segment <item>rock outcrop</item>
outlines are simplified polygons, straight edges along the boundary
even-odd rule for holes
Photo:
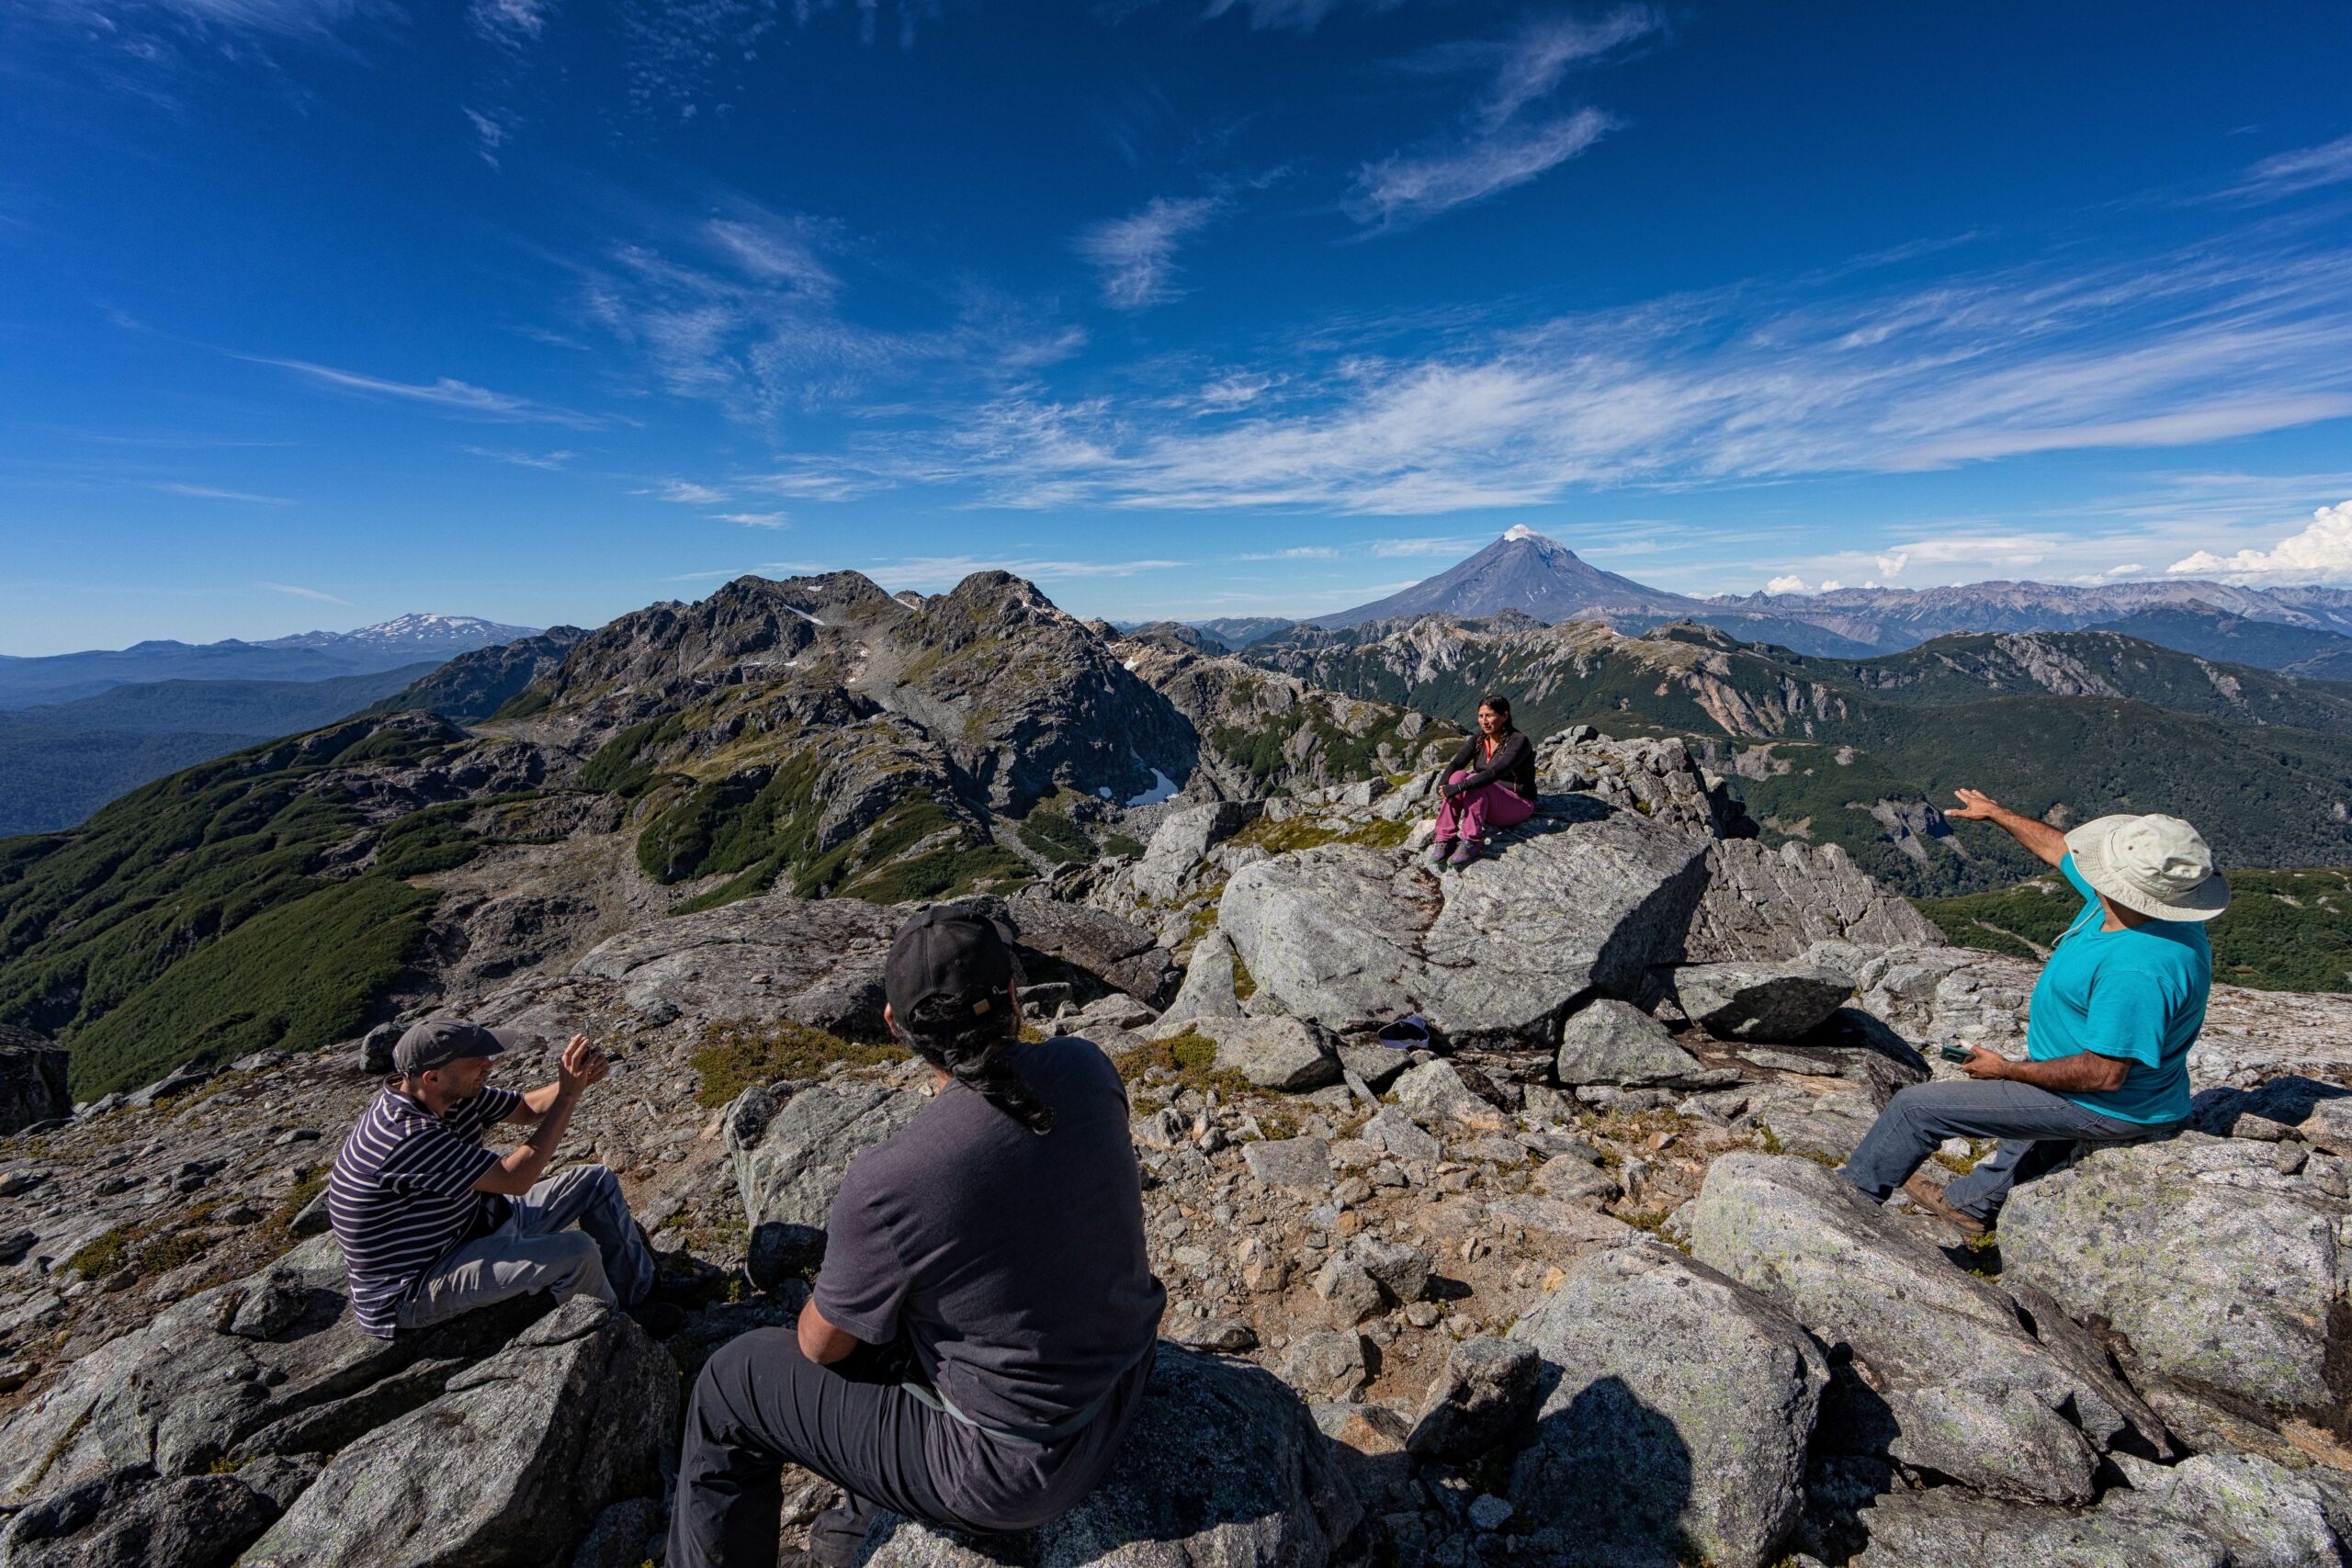
[[[808,1088],[782,1103],[763,1087],[748,1089],[728,1107],[722,1117],[723,1134],[751,1235],[751,1268],[756,1282],[770,1286],[790,1272],[817,1262],[823,1255],[824,1227],[851,1159],[910,1122],[929,1100],[922,1093],[872,1085]]]
[[[1402,853],[1346,845],[1311,849],[1245,867],[1231,878],[1219,907],[1219,922],[1264,997],[1275,1007],[1344,1032],[1362,1031],[1417,1012],[1453,1043],[1551,1048],[1566,1013],[1591,995],[1637,996],[1652,965],[1676,957],[1703,877],[1703,841],[1630,811],[1610,811],[1583,796],[1557,796],[1497,855],[1440,879]]]
[[[2007,1272],[2046,1292],[2076,1317],[2101,1321],[2124,1335],[2144,1366],[2284,1414],[2302,1414],[2343,1434],[2352,1403],[2352,1205],[2280,1170],[2267,1142],[2189,1134],[2158,1142],[2091,1150],[2072,1168],[2020,1187],[2002,1213],[2001,1236]]]
[[[1143,1405],[1107,1477],[1069,1513],[1027,1536],[1025,1561],[1108,1568],[1317,1568],[1345,1561],[1364,1513],[1304,1404],[1289,1388],[1257,1368],[1161,1343]],[[887,1517],[869,1534],[865,1568],[984,1568],[1003,1559],[927,1528]]]
[[[71,1115],[74,1108],[67,1082],[67,1052],[45,1037],[15,1026],[0,1025],[0,1136]]]
[[[1997,1496],[2077,1504],[2092,1497],[2100,1439],[2111,1441],[2128,1428],[2090,1385],[2026,1331],[2010,1299],[1990,1282],[1959,1270],[1939,1250],[1831,1171],[1800,1158],[1731,1154],[1712,1167],[1690,1222],[1694,1256],[1762,1293],[1830,1346],[1851,1352],[1852,1370],[1831,1389],[1822,1414],[1822,1439],[1835,1450],[1883,1452]]]
[[[1666,1247],[1649,1244],[1602,1252],[1576,1269],[1510,1335],[1537,1348],[1559,1377],[1541,1405],[1534,1439],[1518,1459],[1510,1493],[1519,1518],[1536,1530],[1546,1561],[1601,1565],[1702,1560],[1728,1568],[1758,1568],[1774,1560],[1800,1514],[1806,1450],[1829,1369],[1823,1350],[1802,1327],[1756,1292]]]

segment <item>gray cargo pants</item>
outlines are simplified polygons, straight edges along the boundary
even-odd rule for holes
[[[618,1308],[642,1302],[654,1280],[655,1264],[631,1217],[616,1177],[602,1165],[583,1165],[536,1184],[523,1196],[511,1200],[511,1213],[496,1231],[454,1248],[429,1267],[398,1305],[397,1324],[402,1330],[425,1327],[513,1297],[546,1290],[560,1303],[584,1293]]]
[[[2038,1087],[2005,1079],[1970,1079],[1914,1085],[1896,1093],[1840,1172],[1870,1197],[1883,1201],[1912,1176],[1946,1137],[1997,1138],[1999,1148],[1943,1190],[1947,1204],[1989,1224],[2017,1183],[2045,1175],[2069,1160],[2079,1144],[2128,1142],[2173,1132],[2180,1123],[2141,1123],[2106,1116]]]

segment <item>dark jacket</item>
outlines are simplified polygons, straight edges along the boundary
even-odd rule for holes
[[[1493,758],[1482,767],[1476,762],[1483,746],[1482,737],[1469,736],[1438,775],[1441,786],[1456,770],[1474,769],[1473,775],[1463,784],[1465,790],[1500,782],[1532,803],[1537,798],[1535,753],[1526,733],[1512,729],[1500,739]]]

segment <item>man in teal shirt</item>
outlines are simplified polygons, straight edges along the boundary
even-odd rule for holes
[[[2202,1027],[2212,963],[2202,923],[2226,908],[2229,893],[2200,835],[2178,818],[2158,815],[2102,817],[2069,833],[2003,807],[1981,792],[1962,789],[1953,819],[1992,821],[2066,877],[2086,902],[2052,953],[2032,995],[2024,1062],[1973,1047],[1962,1081],[1920,1084],[1896,1094],[1843,1169],[1854,1185],[1882,1201],[1899,1185],[1917,1202],[1967,1232],[1981,1234],[2018,1181],[2031,1179],[2063,1164],[2080,1142],[2122,1142],[2176,1129],[2190,1113],[2186,1056]],[[1944,1138],[2000,1139],[1999,1148],[1939,1194],[1914,1174]]]

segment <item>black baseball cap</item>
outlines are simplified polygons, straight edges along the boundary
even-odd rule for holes
[[[515,1032],[492,1030],[455,1016],[437,1016],[417,1022],[402,1033],[393,1049],[394,1068],[403,1076],[413,1076],[462,1058],[495,1056],[523,1038]]]
[[[937,905],[911,918],[897,931],[886,960],[884,980],[886,997],[899,1025],[913,1030],[954,1030],[1011,1005],[1004,992],[1016,975],[1011,931],[996,921],[967,908]]]

